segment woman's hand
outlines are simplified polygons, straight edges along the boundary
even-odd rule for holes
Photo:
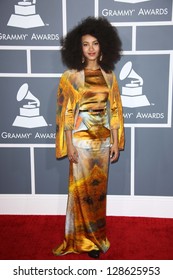
[[[66,133],[67,151],[67,154],[69,161],[76,163],[78,163],[78,154],[77,150],[74,146],[72,142],[72,131],[70,130],[68,130],[64,133]]]
[[[78,153],[76,149],[73,145],[72,143],[71,145],[67,145],[67,153],[69,161],[76,163],[78,163]]]
[[[111,130],[113,141],[113,143],[111,147],[110,148],[110,161],[111,163],[117,161],[119,156],[118,141],[118,133],[117,129],[112,129],[114,130]]]
[[[113,144],[110,148],[110,161],[111,163],[117,161],[119,156],[119,150],[117,145]]]

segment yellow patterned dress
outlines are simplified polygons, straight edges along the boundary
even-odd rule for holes
[[[105,253],[109,248],[110,244],[106,235],[106,200],[110,147],[110,137],[109,120],[107,110],[107,103],[109,92],[107,85],[100,69],[95,70],[85,70],[85,80],[84,91],[80,102],[79,113],[73,131],[73,143],[77,150],[78,151],[79,159],[77,164],[70,162],[69,189],[67,207],[65,233],[65,238],[62,244],[55,248],[52,252],[56,255],[61,255],[69,253],[77,253],[88,252],[92,250],[99,250]],[[68,129],[68,120],[70,117],[66,111],[65,122],[65,129]]]

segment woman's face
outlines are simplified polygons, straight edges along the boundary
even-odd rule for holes
[[[87,61],[96,61],[98,58],[100,54],[100,45],[97,39],[94,37],[90,35],[86,35],[82,36],[82,48],[83,54]]]

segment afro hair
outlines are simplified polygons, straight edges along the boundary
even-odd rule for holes
[[[120,39],[116,28],[111,25],[107,19],[101,17],[97,18],[93,17],[88,17],[83,20],[73,29],[67,33],[66,37],[61,39],[62,48],[61,50],[62,60],[65,65],[70,69],[75,69],[79,71],[83,69],[86,66],[85,63],[82,63],[82,48],[81,37],[88,34],[96,38],[100,45],[100,49],[103,57],[102,61],[98,61],[99,65],[104,71],[108,72],[114,69],[116,63],[120,60],[121,56],[122,48],[122,44]]]

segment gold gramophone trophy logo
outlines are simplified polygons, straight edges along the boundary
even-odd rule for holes
[[[29,128],[43,127],[48,125],[47,124],[43,116],[40,116],[40,101],[29,91],[29,87],[27,83],[24,83],[19,89],[17,95],[17,101],[19,102],[27,100],[29,100],[27,104],[25,104],[21,107],[20,108],[20,115],[16,117],[12,125],[13,126]]]
[[[44,23],[41,18],[39,14],[36,14],[36,0],[31,1],[25,0],[18,2],[18,4],[14,6],[14,8],[15,14],[12,14],[7,24],[9,26],[27,29],[30,28],[39,27],[44,26]]]
[[[123,67],[121,71],[119,76],[120,80],[125,80],[125,82],[128,82],[123,86],[122,87],[122,93],[121,98],[123,107],[133,108],[137,107],[150,106],[150,104],[146,96],[146,95],[143,94],[143,79],[133,70],[131,61],[128,61]]]

